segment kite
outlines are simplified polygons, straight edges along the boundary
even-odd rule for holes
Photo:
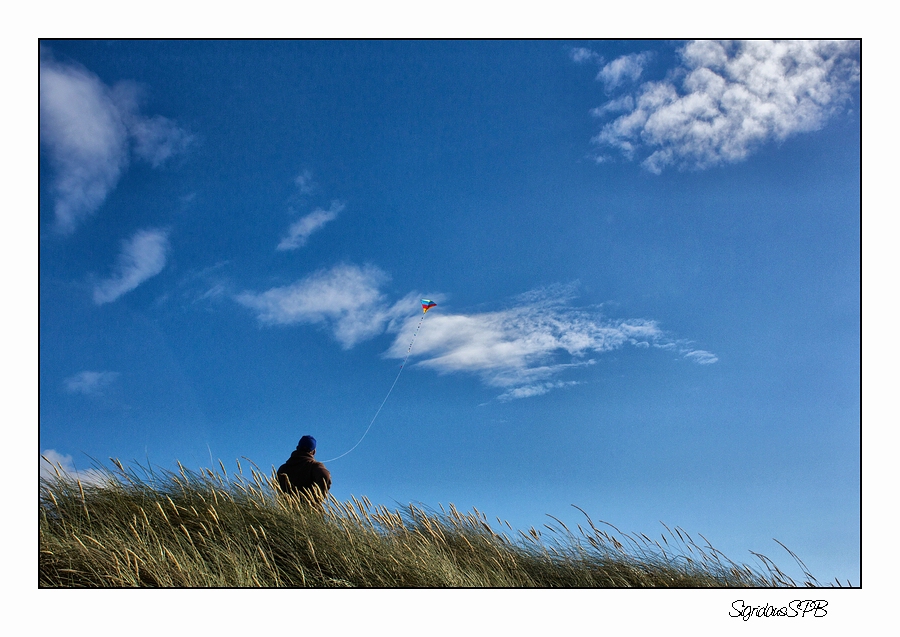
[[[422,316],[415,330],[403,361],[396,377],[388,392],[359,441],[347,451],[336,457],[321,462],[330,462],[338,459],[348,454],[358,446],[366,436],[388,399],[397,383],[402,372],[409,357],[414,343],[424,320],[428,310],[436,306],[436,303],[428,299],[421,299],[421,304],[423,311]]]

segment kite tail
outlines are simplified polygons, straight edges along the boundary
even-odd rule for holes
[[[425,311],[422,316],[413,335],[405,357],[395,378],[388,392],[369,424],[364,433],[357,443],[347,451],[336,457],[321,462],[331,462],[345,456],[354,450],[362,441],[365,438],[395,387],[409,357],[414,343],[425,317]]]

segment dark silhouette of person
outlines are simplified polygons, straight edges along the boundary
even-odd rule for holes
[[[277,475],[280,487],[286,494],[304,492],[318,500],[324,500],[331,486],[332,482],[330,473],[324,465],[314,459],[317,443],[315,438],[309,435],[304,435],[287,461],[278,468]]]

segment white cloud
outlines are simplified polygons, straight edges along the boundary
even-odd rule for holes
[[[411,355],[417,366],[443,373],[465,373],[477,375],[487,385],[505,390],[498,398],[505,400],[540,395],[578,382],[553,379],[568,370],[597,363],[593,356],[628,346],[669,348],[700,363],[716,362],[714,355],[689,348],[665,334],[655,321],[642,319],[616,320],[606,318],[595,309],[579,309],[570,306],[574,292],[572,286],[556,286],[520,295],[513,307],[489,312],[457,314],[446,311],[437,295],[440,311],[429,311],[426,325],[417,335]],[[345,348],[388,332],[396,335],[385,356],[405,360],[414,333],[422,316],[412,311],[419,296],[410,294],[390,305],[379,289],[388,277],[378,268],[342,265],[312,275],[291,285],[271,289],[261,293],[245,292],[235,297],[238,302],[256,311],[260,323],[270,325],[315,324],[325,326]]]
[[[318,209],[300,219],[291,225],[288,231],[288,235],[281,240],[277,247],[279,251],[296,249],[305,245],[310,235],[322,228],[327,223],[335,219],[345,206],[340,202],[334,200],[328,210]]]
[[[549,380],[571,368],[595,363],[593,356],[631,345],[639,347],[674,345],[673,341],[659,327],[655,321],[641,319],[615,320],[606,318],[597,310],[570,307],[570,292],[566,287],[534,292],[519,297],[517,305],[508,309],[474,314],[456,314],[441,312],[429,315],[428,326],[419,333],[412,355],[421,360],[416,365],[445,373],[458,372],[477,374],[486,385],[506,389],[499,399],[505,400],[540,395],[575,382]],[[403,358],[418,320],[414,317],[406,321],[387,355],[396,358]],[[716,362],[709,358],[701,360],[699,354],[692,357],[699,362]]]
[[[105,473],[96,469],[77,470],[71,455],[64,455],[51,448],[42,452],[39,459],[40,477],[53,480],[57,475],[78,480],[85,484],[100,484],[106,481],[107,477]]]
[[[548,382],[522,386],[514,388],[498,396],[498,400],[505,402],[516,399],[537,396],[545,394],[554,389],[580,384],[578,381],[558,381],[556,382]]]
[[[316,186],[311,171],[305,170],[295,178],[295,183],[301,194],[308,194],[314,191]]]
[[[147,118],[139,114],[136,87],[124,82],[111,89],[102,83],[97,76],[79,66],[57,63],[43,49],[40,64],[40,137],[55,171],[53,186],[55,193],[54,209],[56,231],[70,233],[101,206],[129,163],[131,141],[136,156],[157,166],[173,154],[183,151],[191,140],[190,136],[168,119],[158,116]]]
[[[100,282],[95,286],[93,296],[95,303],[99,305],[114,301],[124,294],[134,289],[143,282],[161,272],[166,262],[168,247],[167,231],[155,229],[138,231],[131,239],[123,243],[123,248],[118,258],[115,270],[112,276]]]
[[[704,365],[714,363],[718,361],[718,357],[708,351],[700,350],[691,350],[684,354],[684,357],[693,360],[698,363]]]
[[[101,371],[83,371],[64,379],[64,385],[65,389],[68,393],[79,394],[94,397],[102,395],[107,387],[117,379],[119,375],[117,372]]]
[[[402,310],[397,305],[389,307],[379,288],[389,277],[375,266],[362,267],[342,264],[327,270],[321,270],[291,285],[273,288],[264,292],[243,292],[235,297],[237,302],[256,311],[259,322],[268,325],[312,324],[324,325],[329,328],[344,348],[349,348],[362,341],[367,340],[383,332],[387,321],[397,317]]]
[[[175,284],[181,298],[193,305],[204,303],[215,303],[226,299],[230,300],[233,296],[232,290],[233,286],[226,271],[229,264],[229,260],[223,260],[210,266],[186,270]]]
[[[420,334],[415,345],[415,356],[423,359],[419,365],[445,372],[463,371],[477,373],[490,385],[506,387],[525,381],[529,382],[547,377],[562,369],[556,355],[565,354],[567,362],[593,352],[601,352],[617,349],[633,339],[625,322],[615,323],[563,305],[548,308],[531,305],[521,305],[510,309],[469,315],[440,313],[431,318],[427,329]],[[402,334],[395,342],[390,353],[396,357],[405,351],[406,334]],[[650,323],[643,328],[654,333],[658,329]]]
[[[55,183],[56,198],[55,211],[57,230],[70,233],[80,221],[97,209],[117,182],[122,171],[127,165],[127,130],[121,115],[105,86],[93,75],[79,68],[41,61],[40,68],[40,139],[47,147],[57,172]]]
[[[632,111],[634,108],[634,98],[630,95],[626,95],[610,101],[599,107],[592,109],[591,114],[598,117],[604,116],[608,113],[615,112]]]
[[[603,82],[607,91],[613,90],[624,83],[635,82],[639,79],[643,71],[644,67],[651,57],[649,51],[637,54],[632,54],[620,57],[605,65],[598,73],[597,79]]]
[[[570,50],[570,56],[573,61],[579,64],[589,62],[601,62],[602,58],[599,54],[590,49],[582,47],[575,47]]]
[[[593,111],[596,116],[618,111],[628,106],[627,112],[605,125],[594,141],[602,146],[619,150],[629,159],[644,150],[643,167],[657,174],[667,167],[699,169],[742,160],[763,143],[783,140],[794,134],[818,130],[846,102],[859,80],[858,42],[852,41],[803,41],[690,42],[681,51],[682,66],[669,74],[670,80],[643,83],[632,96],[632,105],[620,97]],[[635,78],[623,64],[620,74],[614,73],[610,62],[610,82],[622,77]]]
[[[194,138],[170,120],[160,116],[155,116],[150,118],[134,118],[129,128],[134,144],[134,151],[137,156],[151,164],[155,168],[161,165],[169,158],[184,151]]]

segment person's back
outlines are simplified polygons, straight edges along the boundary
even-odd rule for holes
[[[304,491],[315,495],[317,489],[323,498],[328,492],[332,484],[330,472],[324,465],[314,459],[316,447],[316,439],[308,435],[302,437],[297,447],[286,462],[277,471],[277,475],[281,489],[286,493]]]

